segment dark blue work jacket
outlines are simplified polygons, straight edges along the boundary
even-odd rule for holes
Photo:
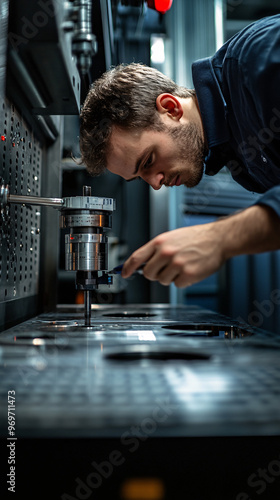
[[[265,193],[257,202],[270,206],[280,215],[280,15],[262,19],[250,25],[234,36],[219,49],[213,57],[197,61],[192,65],[193,79],[209,149],[209,153],[205,160],[205,174],[213,175],[226,165],[236,181],[247,189],[259,193]]]

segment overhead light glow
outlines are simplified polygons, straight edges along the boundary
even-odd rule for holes
[[[216,46],[216,50],[217,50],[223,45],[224,41],[224,26],[223,5],[223,0],[215,0],[214,8],[215,14],[215,30]]]
[[[153,35],[151,38],[151,62],[154,64],[163,64],[165,60],[165,47],[164,40],[162,37]]]

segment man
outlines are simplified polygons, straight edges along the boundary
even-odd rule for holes
[[[81,112],[81,128],[80,137],[81,159],[93,175],[100,174],[105,168],[129,181],[140,178],[157,190],[163,185],[192,187],[198,184],[204,172],[208,175],[214,175],[226,164],[234,179],[247,189],[263,194],[257,203],[241,212],[212,223],[179,229],[161,234],[134,252],[124,264],[122,276],[128,278],[141,264],[146,263],[143,272],[146,278],[168,285],[173,282],[179,287],[185,287],[203,279],[218,270],[227,259],[237,255],[272,251],[280,247],[280,14],[253,23],[231,39],[212,57],[194,63],[192,69],[195,90],[189,90],[178,86],[156,70],[137,64],[117,67],[104,74],[90,90]]]

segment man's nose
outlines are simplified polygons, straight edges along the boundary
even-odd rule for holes
[[[163,184],[164,180],[164,174],[161,172],[157,173],[151,173],[143,175],[143,180],[149,184],[154,190],[159,190]]]

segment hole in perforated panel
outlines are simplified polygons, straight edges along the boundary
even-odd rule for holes
[[[140,346],[132,345],[134,346],[129,346],[125,349],[121,351],[112,352],[105,355],[106,358],[113,361],[122,361],[120,362],[129,361],[140,361],[144,360],[157,361],[183,361],[187,362],[202,361],[209,361],[211,357],[210,355],[204,353],[192,351],[191,350],[185,351],[181,349],[170,348],[170,346],[164,346],[153,348],[150,346],[146,346],[144,345]]]
[[[141,318],[152,317],[156,316],[156,314],[144,312],[138,312],[132,313],[124,311],[123,313],[115,313],[103,314],[104,317],[121,318]]]
[[[252,331],[241,328],[237,326],[230,325],[196,324],[174,324],[162,326],[163,329],[167,330],[166,335],[172,336],[183,337],[211,337],[227,339],[243,338],[249,336],[253,335]]]

